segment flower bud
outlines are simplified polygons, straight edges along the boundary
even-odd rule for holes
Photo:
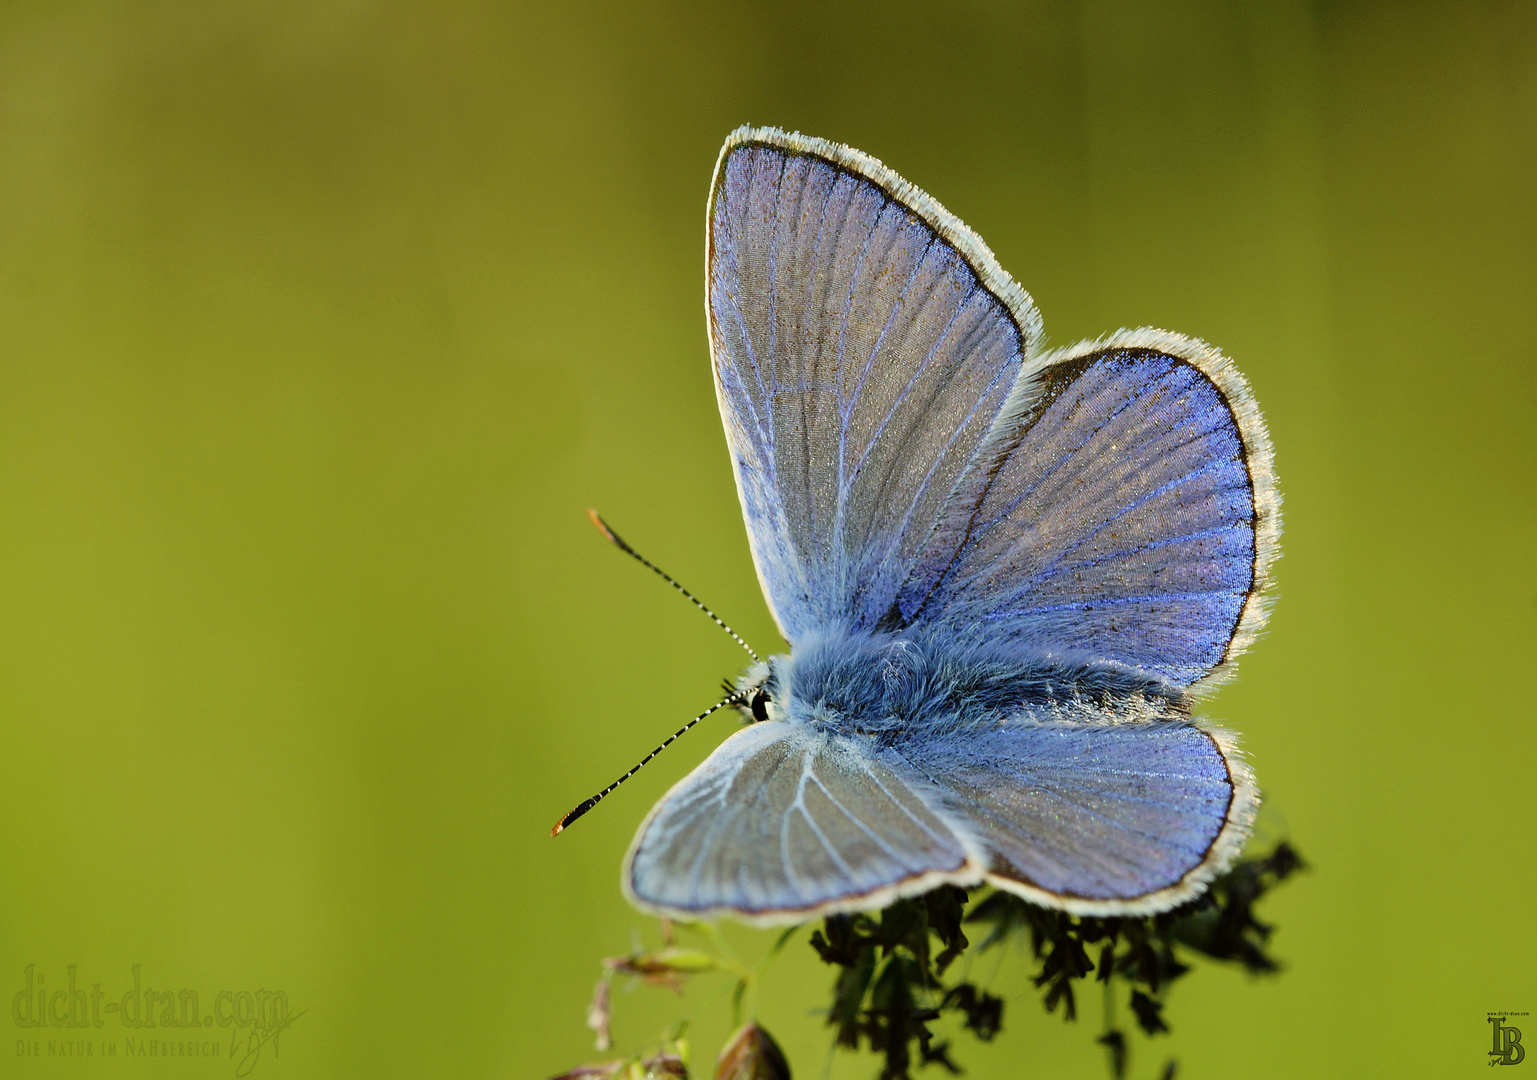
[[[715,1080],[791,1080],[791,1071],[783,1053],[772,1037],[756,1023],[747,1023],[733,1035],[717,1059]]]

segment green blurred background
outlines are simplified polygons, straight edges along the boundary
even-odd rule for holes
[[[743,660],[735,646],[666,588],[602,543],[582,515],[592,505],[764,649],[779,646],[752,572],[711,387],[702,307],[704,199],[719,143],[739,123],[770,123],[850,143],[883,159],[976,227],[1039,304],[1054,343],[1150,323],[1217,342],[1252,380],[1277,445],[1287,525],[1272,630],[1206,711],[1242,731],[1268,798],[1267,829],[1290,834],[1315,867],[1267,903],[1287,973],[1259,983],[1216,966],[1183,980],[1169,1005],[1174,1035],[1135,1057],[1132,1076],[1149,1077],[1174,1053],[1186,1076],[1467,1076],[1486,1065],[1489,1010],[1537,1010],[1532,674],[1537,632],[1533,433],[1537,399],[1537,5],[1478,3],[407,4],[378,2],[7,2],[0,20],[0,1004],[10,1005],[30,963],[61,987],[67,965],[118,996],[138,963],[148,984],[213,992],[280,988],[306,1010],[256,1076],[543,1077],[595,1055],[582,1020],[599,960],[657,932],[618,896],[618,861],[644,810],[731,729],[712,719],[557,842],[549,824],[705,705]],[[1096,994],[1076,1027],[1043,1013],[1015,956],[993,982],[1015,999],[997,1044],[958,1043],[973,1076],[1104,1077]],[[760,1013],[805,1077],[825,1075],[828,975],[799,938],[771,971]],[[233,1076],[226,1059],[58,1060],[1,1012],[3,1076]],[[616,1039],[632,1051],[696,1006],[695,1052],[709,1059],[727,1028],[720,981],[682,999],[648,988],[616,995]],[[874,1062],[837,1055],[831,1077],[873,1077]],[[736,948],[757,957],[771,935],[733,929]]]

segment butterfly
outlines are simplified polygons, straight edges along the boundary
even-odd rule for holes
[[[770,128],[742,127],[725,142],[708,201],[707,304],[715,386],[757,575],[789,652],[755,663],[737,681],[732,699],[746,722],[650,810],[623,861],[622,890],[639,909],[684,920],[731,916],[755,924],[793,923],[828,914],[873,909],[942,885],[991,885],[1042,905],[1082,915],[1141,915],[1167,910],[1198,895],[1244,845],[1260,796],[1231,733],[1194,717],[1195,705],[1261,631],[1280,524],[1271,443],[1248,385],[1226,358],[1203,341],[1143,328],[1047,352],[1036,307],[976,234],[929,196],[871,157],[849,147]]]

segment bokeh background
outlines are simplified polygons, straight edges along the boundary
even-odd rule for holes
[[[741,122],[770,123],[857,145],[930,191],[981,233],[1038,302],[1054,343],[1144,324],[1217,342],[1252,380],[1277,445],[1287,525],[1272,629],[1207,711],[1242,731],[1268,798],[1266,828],[1290,835],[1314,866],[1266,903],[1287,973],[1263,982],[1214,966],[1176,987],[1170,1037],[1133,1059],[1135,1078],[1178,1056],[1184,1076],[1458,1076],[1486,1067],[1489,1010],[1537,1010],[1533,661],[1537,638],[1533,440],[1537,367],[1537,7],[1525,2],[646,3],[90,2],[7,0],[0,8],[0,1007],[0,1074],[13,1077],[233,1076],[226,1059],[55,1059],[8,1012],[29,963],[60,987],[67,964],[117,996],[140,964],[147,984],[200,991],[282,989],[304,1014],[257,1076],[544,1077],[594,1055],[583,1017],[599,960],[657,935],[618,895],[618,861],[640,816],[732,726],[712,719],[556,842],[549,824],[705,705],[744,658],[723,634],[597,537],[582,515],[592,505],[765,650],[779,646],[752,572],[708,374],[702,267],[705,193],[720,141]],[[997,1044],[958,1043],[973,1076],[1104,1077],[1095,994],[1077,1026],[1041,1012],[1024,957],[1007,958],[993,980],[1014,1001]],[[803,1076],[873,1077],[872,1061],[830,1055],[820,1016],[831,980],[799,937],[770,972],[760,1012]],[[696,1054],[709,1060],[728,1025],[718,980],[681,999],[650,988],[615,995],[618,1048],[641,1049],[670,1020],[693,1013]],[[770,934],[728,930],[742,956],[761,956]]]

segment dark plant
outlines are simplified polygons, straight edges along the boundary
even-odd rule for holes
[[[881,1080],[910,1080],[912,1065],[937,1064],[953,1073],[960,1071],[947,1042],[938,1041],[930,1026],[946,1012],[961,1016],[963,1029],[988,1042],[1002,1029],[1003,1000],[971,982],[945,982],[946,968],[970,946],[963,924],[980,934],[979,953],[1026,936],[1040,968],[1032,980],[1048,1013],[1059,1011],[1068,1022],[1077,1019],[1076,990],[1091,973],[1111,993],[1120,984],[1138,1026],[1150,1037],[1170,1030],[1164,1011],[1170,986],[1192,969],[1180,957],[1194,953],[1240,964],[1253,974],[1274,973],[1279,966],[1266,950],[1273,928],[1257,919],[1253,906],[1264,894],[1304,865],[1293,847],[1283,841],[1267,855],[1238,862],[1197,900],[1157,916],[1104,918],[1074,916],[1034,905],[1011,894],[990,889],[973,903],[962,889],[946,885],[920,898],[900,901],[878,913],[830,917],[810,941],[823,961],[838,968],[828,1020],[838,1044],[851,1049],[865,1047],[883,1057]],[[1124,1077],[1128,1046],[1125,1032],[1108,1025],[1097,1041],[1106,1047],[1113,1077]]]
[[[880,1080],[911,1080],[913,1067],[937,1065],[953,1075],[962,1072],[949,1042],[938,1037],[932,1026],[947,1014],[980,1041],[991,1041],[1002,1028],[1005,1000],[967,979],[946,980],[956,960],[969,950],[981,953],[1025,940],[1040,967],[1031,980],[1046,1010],[1076,1021],[1077,995],[1091,974],[1105,996],[1106,1025],[1096,1041],[1106,1049],[1111,1075],[1118,1080],[1125,1076],[1129,1053],[1128,1033],[1111,1023],[1113,996],[1119,991],[1141,1031],[1150,1038],[1171,1030],[1166,1011],[1170,987],[1193,969],[1185,961],[1195,955],[1239,964],[1255,976],[1276,973],[1280,967],[1267,950],[1273,928],[1257,919],[1253,906],[1269,891],[1305,865],[1293,847],[1281,841],[1266,855],[1240,860],[1196,900],[1165,913],[1146,917],[1079,917],[1037,906],[1009,893],[988,889],[973,899],[966,890],[948,885],[873,913],[829,916],[809,939],[820,960],[836,969],[828,1022],[840,1047],[871,1050],[881,1058]],[[717,946],[718,953],[676,947],[671,924],[663,923],[664,948],[606,960],[588,1018],[601,1049],[608,1049],[609,980],[620,975],[675,990],[697,974],[725,971],[737,976],[731,1004],[738,1024],[744,997],[794,931],[785,931],[756,969],[734,960],[708,923],[695,928]],[[717,1061],[717,1077],[789,1077],[789,1066],[766,1031],[750,1022],[739,1030]],[[664,1034],[659,1051],[573,1071],[566,1077],[687,1077],[686,1021]],[[1162,1080],[1174,1080],[1178,1063],[1169,1059]],[[973,947],[967,929],[980,940]]]

